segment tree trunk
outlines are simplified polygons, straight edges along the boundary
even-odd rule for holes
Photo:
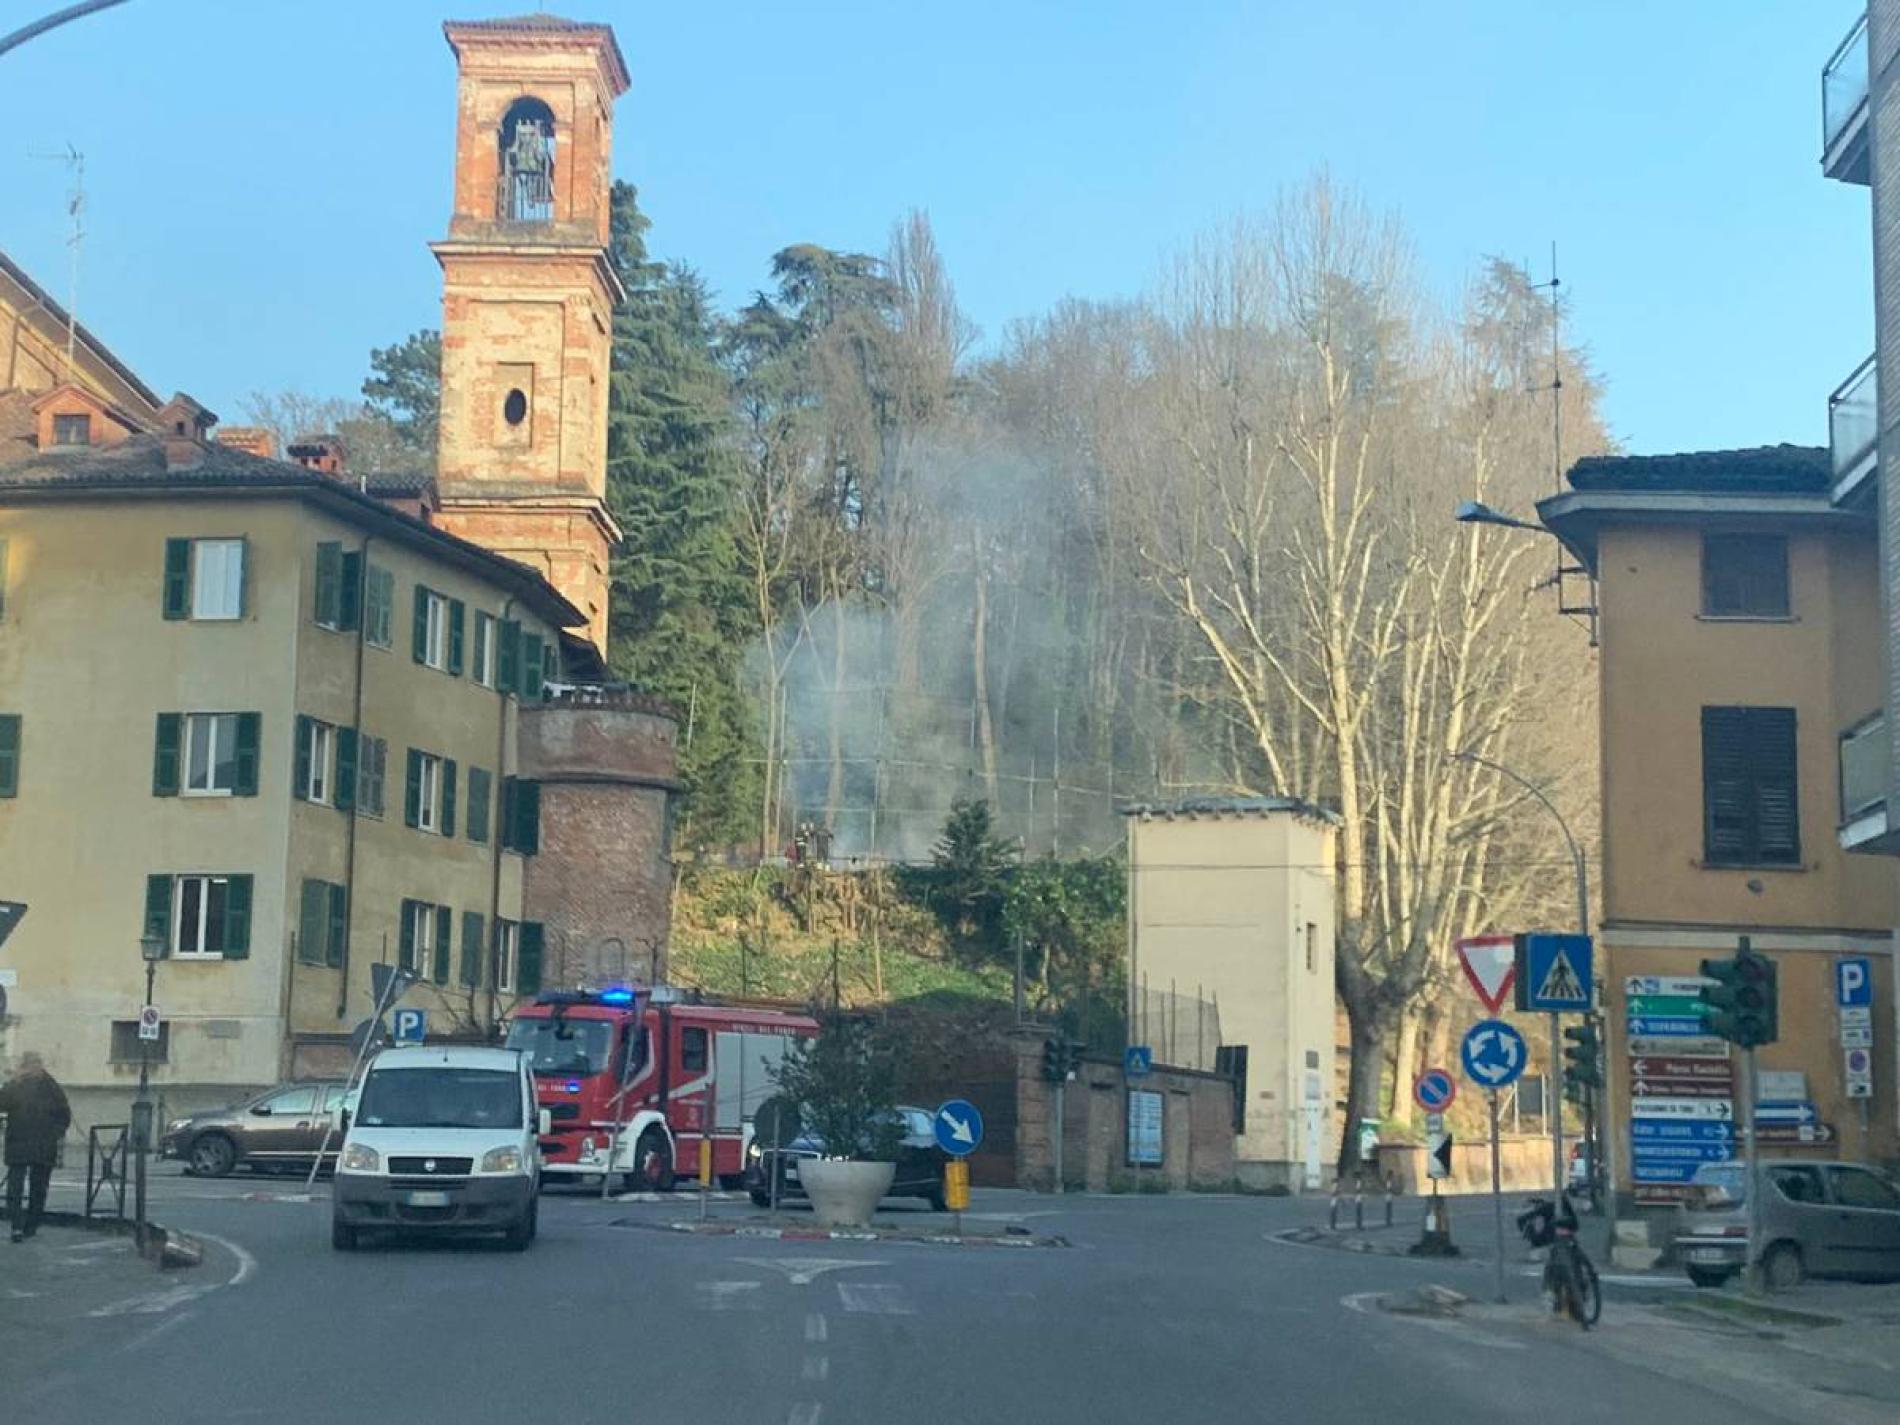
[[[1378,1016],[1371,1006],[1355,1007],[1350,997],[1347,1004],[1352,1050],[1348,1097],[1339,1160],[1340,1174],[1344,1176],[1361,1166],[1357,1129],[1361,1118],[1378,1118],[1385,1060],[1384,1047],[1386,1036]],[[1367,1161],[1364,1166],[1371,1168],[1374,1164]]]
[[[846,653],[846,608],[834,591],[833,613],[834,637],[831,684],[831,703],[829,733],[829,772],[823,822],[826,828],[835,832],[837,815],[843,804],[844,786],[844,730],[847,702],[844,692],[844,678],[848,665]]]
[[[1395,1056],[1395,1072],[1388,1099],[1385,1117],[1394,1118],[1409,1116],[1412,1108],[1411,1082],[1418,1070],[1418,1046],[1420,1041],[1421,1013],[1415,1008],[1404,1011],[1399,1020]]]

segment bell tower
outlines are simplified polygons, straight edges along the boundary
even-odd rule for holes
[[[609,554],[620,535],[604,503],[612,313],[625,293],[608,260],[611,133],[614,101],[630,86],[626,66],[610,27],[535,14],[513,19],[447,22],[443,30],[459,64],[454,204],[447,239],[431,245],[444,274],[437,523],[453,532],[535,568],[589,617],[588,636],[605,652]]]

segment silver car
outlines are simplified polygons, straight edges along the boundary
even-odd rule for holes
[[[1859,1278],[1900,1277],[1900,1187],[1876,1169],[1856,1163],[1777,1159],[1758,1164],[1763,1276],[1772,1290],[1790,1289],[1808,1275]],[[1678,1208],[1674,1246],[1690,1279],[1698,1286],[1717,1287],[1742,1270],[1746,1255],[1747,1216],[1746,1168],[1739,1162],[1705,1164],[1696,1171],[1690,1198]]]

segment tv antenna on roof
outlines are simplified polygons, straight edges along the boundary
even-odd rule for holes
[[[1550,305],[1551,373],[1548,385],[1532,388],[1533,393],[1547,390],[1551,395],[1553,493],[1561,494],[1563,490],[1562,354],[1561,339],[1562,306],[1560,297],[1561,285],[1557,261],[1557,246],[1554,239],[1551,244],[1550,275],[1546,282],[1531,284],[1531,290],[1548,292]],[[1568,548],[1559,542],[1556,569],[1551,581],[1557,589],[1560,613],[1582,621],[1588,631],[1591,647],[1598,646],[1598,613],[1595,580],[1589,569],[1579,562],[1572,562]],[[1580,603],[1568,596],[1569,580],[1584,580],[1585,592]]]
[[[85,189],[84,184],[84,155],[69,141],[63,152],[39,154],[35,156],[65,163],[71,180],[67,196],[67,211],[70,227],[66,244],[69,250],[69,287],[66,317],[65,378],[71,379],[74,362],[81,253],[84,236]]]

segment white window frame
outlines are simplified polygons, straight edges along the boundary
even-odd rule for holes
[[[181,795],[191,797],[228,797],[235,794],[237,771],[235,756],[238,716],[234,713],[193,712],[184,715],[183,774],[179,790]],[[198,730],[206,729],[205,786],[194,785],[195,752]],[[223,787],[216,784],[216,772],[226,736],[230,741],[232,784]]]
[[[417,828],[427,832],[438,832],[441,824],[440,806],[442,759],[432,754],[420,753],[418,757],[418,791]]]
[[[200,874],[183,874],[172,877],[171,958],[183,960],[221,960],[225,958],[222,945],[210,950],[204,949],[205,931],[209,918],[205,912],[214,885],[224,885],[228,908],[229,877],[224,875]],[[194,948],[186,948],[184,941],[184,922],[186,901],[185,886],[191,882],[200,883],[198,898],[199,911]]]
[[[519,922],[501,920],[498,924],[495,971],[496,979],[496,989],[498,993],[514,993],[518,948]]]
[[[414,973],[419,981],[431,982],[435,948],[436,905],[415,900],[410,907],[410,913],[415,918],[411,937],[414,955]]]
[[[333,761],[335,741],[335,729],[333,725],[311,718],[306,725],[307,747],[299,751],[308,757],[309,777],[305,785],[299,789],[303,799],[314,804],[329,805],[333,789]]]
[[[447,671],[449,648],[449,602],[444,596],[428,590],[425,594],[425,666],[441,671]]]
[[[474,681],[484,687],[493,688],[495,684],[498,621],[493,615],[477,610],[474,616],[475,621],[472,657]]]
[[[191,540],[190,618],[194,621],[233,621],[242,618],[245,551],[245,541],[240,538],[198,538]],[[214,552],[218,560],[208,569],[206,556]]]

